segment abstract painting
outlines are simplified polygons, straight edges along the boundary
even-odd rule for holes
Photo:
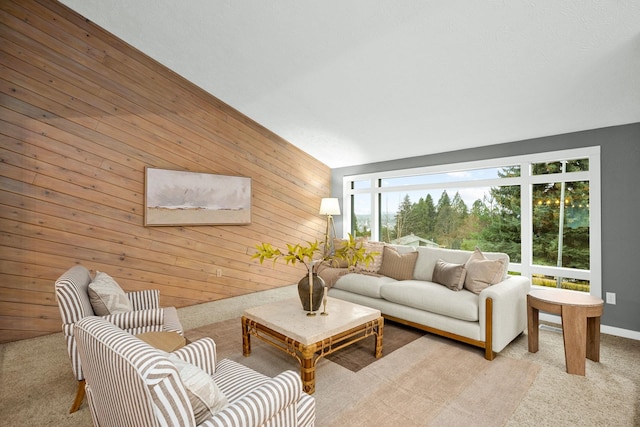
[[[242,225],[251,223],[251,178],[194,172],[152,168],[148,167],[145,171],[145,205],[144,226],[205,225]]]

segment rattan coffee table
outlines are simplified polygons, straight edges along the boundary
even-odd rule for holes
[[[299,361],[304,391],[311,394],[315,391],[315,375],[317,360],[370,336],[375,335],[375,358],[382,357],[384,320],[378,310],[329,297],[327,304],[328,315],[321,315],[319,310],[316,316],[308,317],[297,298],[284,300],[252,308],[246,309],[242,318],[243,354],[247,358],[251,352],[251,336],[256,337],[294,357]]]

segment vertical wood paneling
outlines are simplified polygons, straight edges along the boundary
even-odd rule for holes
[[[53,291],[54,280],[76,262],[110,274],[127,290],[159,288],[162,305],[186,306],[295,283],[301,275],[300,267],[258,265],[247,254],[254,245],[265,240],[278,244],[322,238],[324,221],[317,214],[320,198],[329,195],[330,171],[328,167],[62,5],[51,1],[3,1],[0,5],[0,232],[0,342],[12,341],[60,331],[60,319]],[[252,177],[252,224],[245,226],[143,227],[144,166]],[[223,277],[215,277],[217,268],[223,269]]]

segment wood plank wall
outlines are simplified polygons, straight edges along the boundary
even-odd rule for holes
[[[60,331],[61,322],[53,291],[55,278],[76,263],[111,274],[125,290],[159,288],[162,305],[182,307],[296,283],[302,274],[300,267],[255,263],[246,252],[264,240],[282,246],[286,242],[322,239],[325,221],[317,215],[320,199],[330,194],[330,168],[54,0],[0,2],[1,100],[0,105],[0,232],[0,342],[19,340]],[[143,227],[144,170],[145,166],[252,177],[252,224],[244,226]],[[215,277],[217,268],[222,268],[223,277]]]

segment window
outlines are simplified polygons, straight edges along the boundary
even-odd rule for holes
[[[426,245],[458,249],[472,250],[477,246],[483,250],[505,252],[511,257],[510,272],[529,276],[534,285],[563,288],[587,292],[600,296],[600,218],[599,147],[588,148],[482,161],[344,177],[344,210],[352,214],[345,217],[344,230],[356,236],[366,236],[373,240],[412,245]]]

